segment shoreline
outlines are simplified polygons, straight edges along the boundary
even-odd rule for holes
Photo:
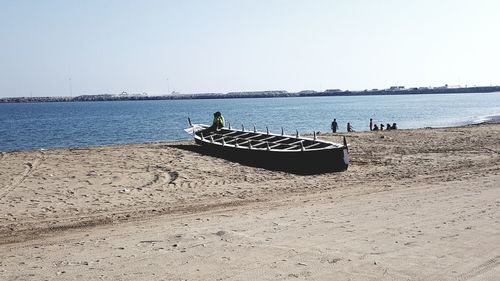
[[[120,143],[112,144],[94,145],[74,147],[56,147],[32,148],[12,150],[0,150],[0,153],[25,152],[45,151],[65,149],[75,150],[82,149],[102,148],[119,146],[140,145],[168,144],[182,143],[192,141],[192,138],[185,138],[187,139],[175,140],[164,140],[148,142],[128,143]],[[481,118],[482,121],[477,122],[469,122],[455,126],[433,127],[405,128],[399,129],[399,131],[404,130],[414,130],[437,129],[458,128],[470,126],[475,126],[489,124],[500,124],[500,115],[492,115]],[[333,135],[342,135],[349,136],[350,133],[344,132],[338,132]],[[326,136],[332,135],[331,131],[325,133],[321,133],[321,135]],[[355,131],[356,133],[371,132],[367,130],[362,131]],[[312,133],[304,133],[303,136],[312,136]]]
[[[485,118],[489,120],[483,122],[483,123],[488,124],[500,124],[500,115],[494,115],[490,116],[488,116]]]

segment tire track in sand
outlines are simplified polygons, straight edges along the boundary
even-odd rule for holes
[[[171,170],[165,167],[159,166],[148,166],[146,170],[153,173],[153,179],[145,184],[138,188],[136,189],[141,190],[147,188],[160,188],[166,185],[173,184],[176,180],[178,177],[178,172],[174,171]]]
[[[27,162],[25,165],[25,169],[21,174],[14,178],[10,184],[3,188],[5,191],[1,194],[0,195],[0,200],[1,200],[5,197],[13,190],[21,184],[26,178],[30,176],[33,172],[40,164],[45,158],[45,154],[42,152],[40,152],[39,156],[36,157],[33,162]],[[3,157],[3,152],[2,154],[2,159]]]
[[[471,279],[479,275],[481,275],[495,268],[500,265],[500,256],[497,256],[473,268],[469,271],[458,276],[455,280],[460,281],[470,280]]]

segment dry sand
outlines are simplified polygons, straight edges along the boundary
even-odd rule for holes
[[[407,130],[374,133],[364,132],[349,134],[351,165],[346,172],[309,176],[303,176],[249,167],[192,152],[194,142],[185,142],[5,153],[0,153],[0,280],[315,280],[500,280],[500,124],[485,124],[455,128]],[[323,139],[339,141],[340,136],[324,135]]]

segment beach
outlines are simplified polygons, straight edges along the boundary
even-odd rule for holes
[[[344,172],[305,176],[247,166],[197,153],[193,141],[107,146],[88,148],[6,152],[0,153],[0,280],[335,280],[496,280],[500,274],[500,124],[481,124],[449,128],[403,130],[319,135],[321,139],[338,142],[346,135],[350,146],[350,167]]]

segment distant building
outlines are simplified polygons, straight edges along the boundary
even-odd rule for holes
[[[313,90],[312,90],[303,90],[297,93],[302,94],[312,94],[317,92]]]
[[[405,86],[392,86],[388,89],[392,91],[403,90],[405,89]]]

